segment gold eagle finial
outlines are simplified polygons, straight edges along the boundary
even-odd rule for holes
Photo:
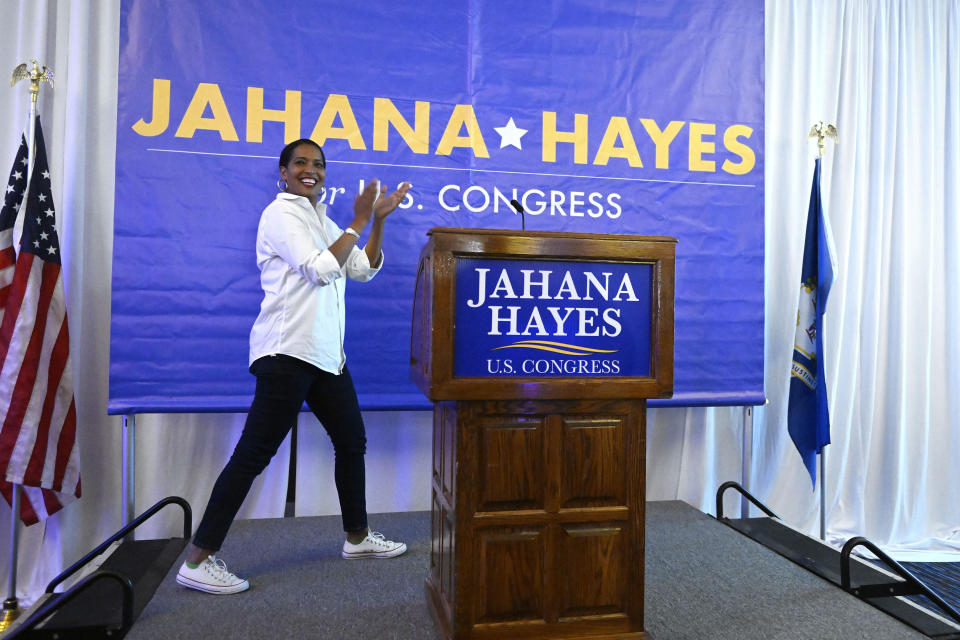
[[[836,127],[832,124],[825,125],[822,120],[818,123],[813,125],[807,138],[812,138],[816,137],[818,145],[819,155],[823,157],[825,148],[824,142],[825,138],[832,138],[835,144],[838,144],[838,133]]]
[[[43,82],[49,82],[52,88],[54,85],[54,77],[53,70],[45,65],[41,69],[39,64],[34,58],[32,61],[32,69],[28,69],[27,63],[22,63],[14,69],[11,80],[11,86],[24,79],[30,80],[30,87],[31,99],[35,103],[39,94],[40,84]]]

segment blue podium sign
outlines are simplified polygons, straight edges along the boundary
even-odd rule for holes
[[[650,263],[629,263],[471,258],[458,258],[456,262],[456,297],[454,377],[471,377],[645,377],[650,375],[652,268]]]

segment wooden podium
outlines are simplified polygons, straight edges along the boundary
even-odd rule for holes
[[[645,399],[673,394],[673,315],[675,239],[658,237],[436,228],[421,253],[415,291],[411,345],[411,376],[434,404],[431,564],[426,586],[428,602],[444,639],[571,638],[650,639],[644,628]]]

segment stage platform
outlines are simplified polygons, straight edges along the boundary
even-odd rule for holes
[[[340,558],[341,533],[339,516],[237,521],[221,554],[230,567],[251,581],[250,591],[235,596],[214,596],[188,591],[175,584],[176,565],[127,636],[132,640],[164,640],[208,638],[377,638],[381,640],[430,640],[438,638],[426,604],[424,586],[429,561],[430,513],[421,512],[372,515],[371,526],[408,543],[409,553],[396,559],[347,562]],[[907,640],[927,637],[683,502],[651,502],[647,504],[646,627],[656,640],[711,640],[836,639]]]

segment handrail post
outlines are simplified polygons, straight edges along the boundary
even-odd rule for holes
[[[127,524],[89,553],[60,574],[49,583],[46,589],[47,593],[53,593],[55,587],[81,568],[94,558],[103,552],[112,544],[121,539],[132,540],[132,531],[168,504],[177,504],[183,509],[183,524],[184,538],[189,539],[192,526],[192,510],[185,499],[175,496],[170,496],[159,501],[149,509]]]
[[[716,518],[719,520],[725,519],[723,512],[723,495],[727,489],[733,488],[768,516],[773,518],[780,519],[780,517],[767,507],[749,492],[742,487],[737,482],[731,481],[726,481],[718,488],[716,496]]]

